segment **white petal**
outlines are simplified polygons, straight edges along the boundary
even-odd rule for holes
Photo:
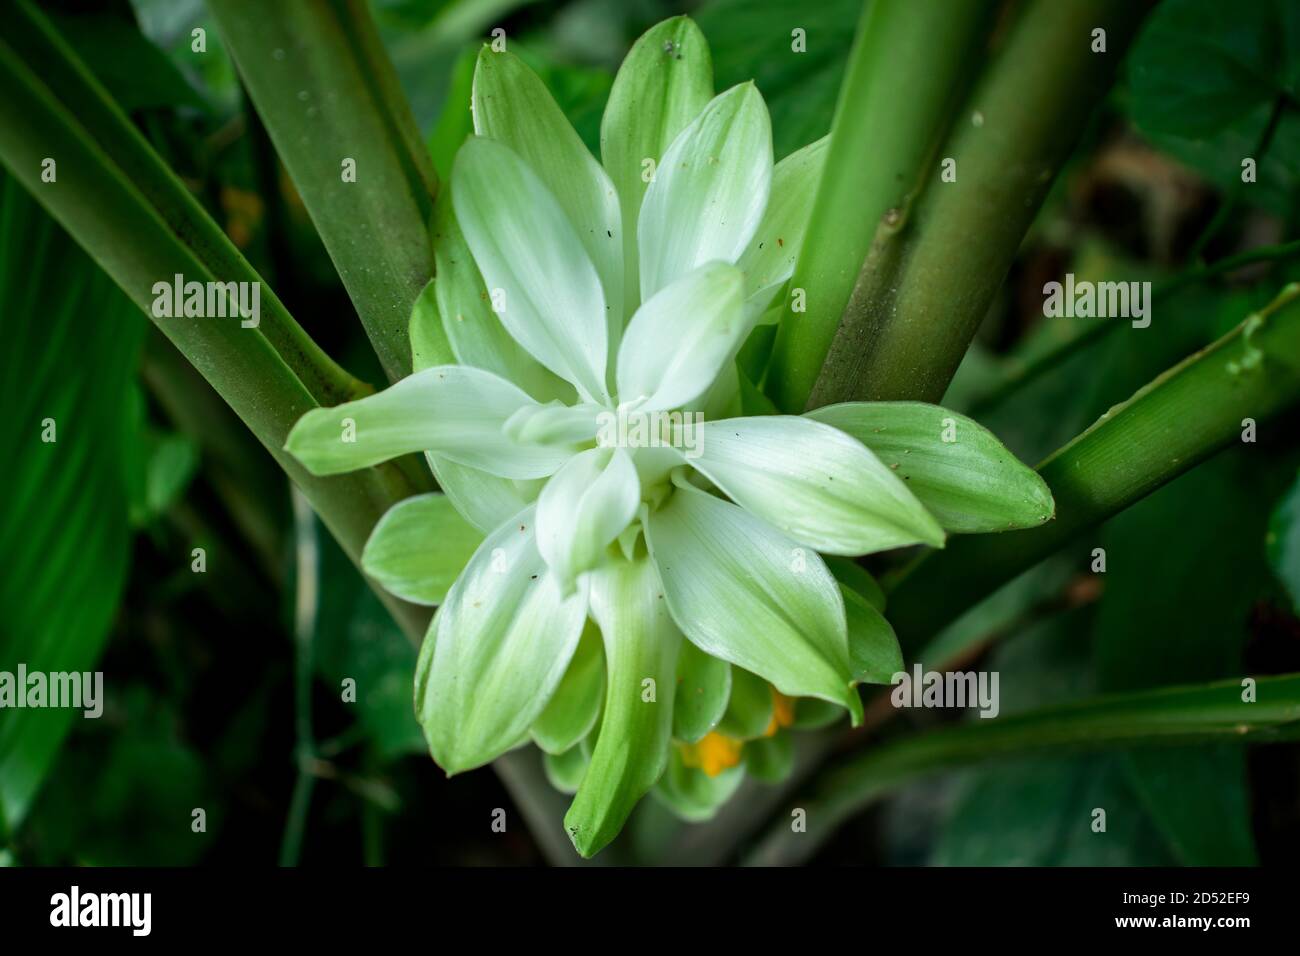
[[[559,203],[596,268],[604,290],[611,344],[615,348],[623,323],[623,242],[619,199],[610,177],[588,150],[540,78],[522,60],[507,51],[495,52],[485,46],[479,54],[472,87],[472,112],[476,133],[507,145],[529,164]]]
[[[858,555],[919,543],[942,545],[943,531],[900,479],[860,442],[837,429],[799,416],[763,416],[704,423],[701,429],[700,454],[689,462],[737,503],[808,546],[829,554]]]
[[[651,561],[644,557],[634,562],[615,560],[591,574],[591,613],[601,628],[608,664],[607,702],[590,765],[563,823],[577,849],[584,856],[590,856],[616,836],[633,807],[662,774],[669,753],[675,690],[675,667],[682,636],[665,608],[662,587]],[[647,681],[653,681],[654,695],[646,695]]]
[[[284,447],[315,474],[333,474],[369,466],[408,453],[426,450],[507,478],[533,478],[552,474],[567,458],[563,450],[540,445],[526,445],[511,440],[503,431],[504,422],[520,408],[535,402],[514,385],[482,369],[454,366],[434,366],[409,376],[377,394],[330,408],[313,409],[296,422]]]
[[[839,586],[819,556],[738,507],[692,487],[679,485],[667,503],[648,517],[646,527],[648,548],[658,569],[672,616],[687,637],[701,650],[760,675],[788,696],[813,696],[841,704],[860,717],[861,702],[849,686],[853,676],[849,662],[845,612]]]
[[[625,333],[617,364],[618,395],[620,403],[639,402],[638,408],[645,411],[664,410],[680,407],[704,395],[744,341],[749,329],[742,315],[743,276],[737,267],[718,261],[703,265],[659,291],[638,309]]]
[[[539,550],[564,588],[571,587],[577,576],[595,566],[609,546],[634,518],[640,499],[640,485],[631,458],[625,450],[596,448],[575,455],[548,481],[539,498],[537,516]]]
[[[641,299],[639,294],[636,225],[647,182],[644,177],[647,159],[656,165],[681,130],[702,112],[713,96],[712,66],[707,40],[692,19],[682,16],[661,21],[636,40],[618,69],[603,116],[600,135],[603,163],[620,196],[625,258],[625,316],[631,316]]]
[[[662,158],[642,203],[638,224],[641,296],[643,300],[711,259],[736,263],[760,223],[768,198],[772,174],[771,131],[767,108],[753,84],[741,84],[714,98],[702,113],[679,134]]]
[[[484,282],[456,219],[450,197],[445,195],[436,205],[432,234],[436,278],[432,280],[438,315],[444,339],[454,354],[454,359],[433,364],[461,364],[486,369],[512,382],[538,400],[562,399],[571,402],[575,396],[573,387],[545,368],[518,342],[510,335],[493,309]],[[412,341],[415,348],[417,326],[415,313],[412,320]]]
[[[544,708],[565,671],[578,642],[588,606],[584,591],[564,599],[535,547],[533,510],[529,507],[486,539],[451,589],[435,619],[421,651],[416,680],[416,711],[435,759],[449,775],[487,763],[519,742]]]
[[[461,148],[452,174],[452,192],[457,218],[491,297],[496,297],[500,319],[512,336],[545,366],[574,384],[588,401],[608,398],[605,380],[608,342],[605,298],[596,269],[557,200],[522,158],[506,147],[489,139],[471,138]]]

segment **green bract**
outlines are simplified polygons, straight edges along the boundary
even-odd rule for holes
[[[438,278],[416,305],[411,332],[418,371],[380,394],[303,416],[286,447],[317,475],[356,469],[411,452],[426,452],[445,494],[401,503],[377,526],[364,554],[366,571],[403,598],[441,604],[420,654],[415,707],[435,759],[449,774],[478,767],[531,737],[548,753],[551,778],[577,793],[565,823],[578,851],[589,856],[615,837],[636,802],[651,789],[689,819],[708,815],[734,788],[741,762],[768,779],[788,770],[791,749],[781,730],[796,721],[794,698],[816,699],[862,716],[857,682],[887,681],[902,659],[866,572],[830,570],[819,553],[849,557],[916,544],[943,546],[944,531],[1023,526],[1052,516],[1048,489],[986,432],[962,418],[953,441],[942,433],[950,413],[918,405],[841,406],[809,416],[730,417],[739,406],[735,354],[791,276],[821,167],[824,144],[815,143],[773,167],[769,113],[756,87],[744,83],[711,98],[711,68],[704,40],[689,19],[657,25],[638,41],[618,74],[602,126],[603,166],[589,154],[537,77],[510,53],[481,52],[473,85],[474,136],[461,149],[432,227]]]

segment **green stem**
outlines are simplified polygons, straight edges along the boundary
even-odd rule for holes
[[[1096,322],[1089,325],[1081,332],[1048,351],[972,403],[969,414],[978,419],[983,413],[997,406],[1021,388],[1055,368],[1076,353],[1109,338],[1125,327],[1122,322]],[[1283,261],[1300,255],[1300,239],[1290,242],[1253,249],[1187,270],[1154,287],[1150,296],[1153,304],[1190,285],[1264,261]]]
[[[209,5],[248,92],[333,261],[390,380],[411,374],[411,354],[407,328],[412,306],[434,271],[427,229],[437,183],[431,162],[363,0],[307,0],[269,5],[262,0],[209,0]],[[356,176],[346,173],[350,160]]]
[[[153,314],[154,284],[180,274],[188,281],[262,281],[181,185],[43,17],[24,0],[12,8],[0,50],[0,160],[147,315],[233,409],[307,497],[354,562],[376,520],[396,501],[419,490],[393,463],[332,479],[312,476],[282,449],[291,426],[308,410],[362,393],[367,388],[336,367],[296,324],[273,295],[264,296],[260,325],[244,328],[238,318],[161,318]],[[428,622],[428,611],[380,594],[401,625],[417,641]],[[55,181],[45,182],[43,172],[53,167]]]
[[[974,92],[942,153],[954,180],[944,181],[941,168],[933,169],[910,222],[882,237],[862,268],[809,403],[810,408],[847,400],[940,400],[1008,270],[1048,190],[1105,93],[1147,6],[1132,0],[1035,0],[1020,14],[1003,49]],[[1105,29],[1106,52],[1092,52],[1094,29]]]
[[[983,0],[947,4],[912,0],[874,0],[865,4],[837,105],[825,168],[811,214],[811,223],[789,288],[806,290],[806,312],[786,314],[778,332],[767,382],[772,399],[784,410],[801,411],[812,388],[862,264],[879,230],[894,230],[918,186],[919,170],[925,170],[948,125],[956,94],[987,34],[994,4]]]
[[[38,183],[34,195],[58,217],[45,193],[80,190],[83,184],[72,164],[88,159],[81,147],[66,153],[49,127],[56,117],[39,115],[50,109],[65,110],[88,152],[115,171],[137,191],[151,218],[159,219],[167,231],[212,275],[224,281],[261,282],[257,273],[61,37],[52,23],[27,0],[19,0],[6,17],[4,44],[12,57],[18,96],[48,98],[34,115],[0,129],[0,155],[25,184]],[[262,285],[258,334],[264,337],[318,402],[332,405],[370,390],[331,360],[289,314],[268,286]],[[118,263],[129,256],[129,250],[112,250],[113,241],[127,247],[137,240],[133,235],[97,236],[98,251],[67,222],[63,223],[137,303],[153,303],[152,282],[171,281],[173,274],[155,274],[143,288],[128,288],[103,259]],[[40,182],[41,161],[47,157],[57,161],[58,179],[53,183]],[[25,144],[12,141],[26,134],[31,140]],[[185,279],[200,277],[184,271]]]
[[[1056,519],[1032,530],[955,538],[944,551],[927,554],[886,585],[891,588],[889,615],[907,655],[914,655],[931,636],[966,609],[1083,532],[1119,512],[1229,444],[1240,439],[1246,418],[1262,421],[1300,400],[1300,284],[1292,284],[1270,305],[1217,342],[1159,376],[1038,466],[1056,501]]]
[[[881,797],[922,776],[997,758],[1154,746],[1165,747],[1215,741],[1248,742],[1290,740],[1300,737],[1300,675],[1258,678],[1254,702],[1243,701],[1243,683],[1239,680],[1110,696],[1022,714],[986,720],[976,718],[933,731],[904,737],[849,759],[821,774],[776,822],[745,862],[751,865],[791,865],[807,860],[831,837],[839,825]],[[793,832],[790,821],[796,808],[805,812],[807,832]]]

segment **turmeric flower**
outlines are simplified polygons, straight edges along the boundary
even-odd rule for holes
[[[565,824],[579,853],[593,854],[615,837],[635,803],[652,788],[687,816],[706,815],[739,773],[742,752],[777,763],[798,703],[862,716],[856,683],[887,680],[902,658],[862,572],[845,560],[838,578],[822,555],[849,557],[916,544],[942,546],[946,526],[976,531],[961,501],[964,476],[997,474],[999,493],[1018,508],[1010,523],[1037,523],[1052,514],[1048,490],[976,424],[929,405],[843,405],[805,416],[755,415],[755,388],[737,372],[737,354],[771,307],[784,305],[826,145],[816,142],[774,166],[767,106],[752,83],[713,95],[708,49],[691,21],[680,17],[653,28],[635,45],[614,84],[601,131],[603,165],[588,152],[538,78],[510,52],[482,51],[473,84],[474,135],[462,146],[432,227],[437,276],[417,306],[411,332],[418,371],[381,393],[303,416],[286,447],[315,474],[337,473],[424,451],[445,494],[416,497],[395,506],[376,528],[363,559],[367,572],[402,597],[439,605],[418,661],[415,708],[436,762],[450,774],[476,768],[532,738],[548,753],[556,781],[577,791]],[[920,471],[899,473],[871,449],[873,435],[906,444]],[[970,434],[961,456],[943,452],[942,420]]]

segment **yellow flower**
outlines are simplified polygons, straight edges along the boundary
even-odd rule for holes
[[[711,777],[716,777],[725,770],[739,764],[743,742],[714,731],[709,733],[695,744],[680,744],[683,762],[687,767],[698,768]]]
[[[764,737],[770,737],[776,734],[779,729],[793,725],[794,718],[795,699],[782,694],[773,686],[771,690],[773,698],[773,714],[770,722],[764,733]]]

